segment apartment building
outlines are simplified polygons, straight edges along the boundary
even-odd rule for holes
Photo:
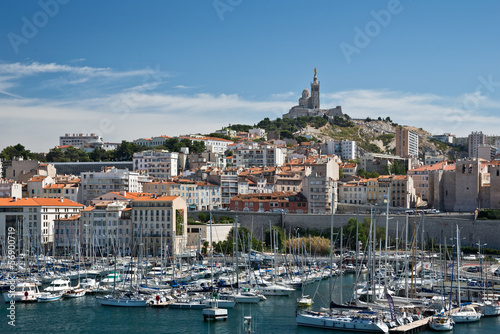
[[[74,147],[81,148],[86,145],[97,143],[103,144],[103,137],[99,136],[94,133],[88,134],[78,133],[80,134],[71,134],[67,133],[64,136],[60,136],[59,146],[69,145]]]
[[[148,193],[154,194],[160,196],[178,196],[184,199],[189,210],[211,210],[218,209],[221,205],[221,189],[219,185],[216,185],[205,182],[200,182],[189,180],[180,179],[175,181],[163,181],[147,183],[143,185],[143,190]]]
[[[230,209],[233,211],[254,212],[272,212],[295,213],[308,213],[308,203],[306,198],[302,193],[284,192],[273,192],[275,193],[259,194],[239,194],[231,199]]]
[[[282,166],[285,162],[286,148],[280,147],[274,145],[264,144],[260,145],[255,144],[247,145],[243,147],[233,149],[233,165],[237,167],[249,168],[254,167],[273,167]]]
[[[53,254],[54,240],[54,220],[61,218],[66,218],[78,214],[83,209],[83,205],[66,199],[25,198],[18,199],[16,198],[0,198],[0,239],[6,240],[7,232],[11,227],[16,232],[16,236],[19,240],[21,245],[32,250],[32,244],[30,240],[38,247],[43,247],[47,254]],[[23,248],[20,252],[27,250]]]
[[[131,172],[125,169],[108,168],[101,172],[87,172],[81,173],[81,188],[83,205],[89,205],[90,201],[99,196],[111,192],[142,192],[142,186],[139,180],[139,174],[135,172]]]
[[[396,142],[396,155],[403,158],[418,157],[418,149],[419,141],[418,134],[412,131],[407,128],[401,127],[397,127],[396,132],[395,138]]]
[[[143,196],[137,198],[130,202],[132,223],[133,225],[133,237],[145,250],[144,254],[150,254],[156,256],[160,255],[165,249],[170,256],[173,254],[177,255],[186,251],[187,233],[187,209],[186,202],[181,197],[175,196],[150,196],[152,197]]]
[[[472,133],[468,135],[467,141],[468,145],[468,154],[469,158],[478,158],[478,146],[482,146],[487,144],[487,138],[485,134],[484,134],[480,131],[476,132],[472,132]]]
[[[174,152],[170,152],[166,150],[149,150],[145,151],[139,152],[133,154],[133,161],[134,171],[144,171],[152,178],[156,180],[165,180],[170,179],[178,175],[178,165],[179,153]]]

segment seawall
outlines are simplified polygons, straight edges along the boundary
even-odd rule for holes
[[[456,237],[456,225],[460,228],[461,246],[477,247],[476,243],[487,244],[486,248],[500,249],[500,220],[475,220],[473,214],[445,214],[430,214],[416,217],[417,235],[420,241],[423,227],[426,242],[432,238],[435,242],[444,244],[445,240],[449,246],[452,242],[450,238]],[[258,213],[223,211],[213,211],[212,215],[218,219],[222,216],[229,216],[235,218],[244,227],[251,229],[256,238],[261,238],[264,231],[268,229],[270,224],[274,226],[280,226],[288,232],[300,228],[304,230],[315,230],[321,232],[325,235],[328,233],[332,219],[331,215],[311,214]],[[396,231],[398,231],[399,239],[404,240],[406,233],[406,222],[408,218],[408,239],[412,239],[415,221],[415,216],[400,214],[389,215],[388,226],[389,235],[391,239],[396,238]],[[356,214],[334,214],[334,227],[346,226],[350,217],[356,218]],[[378,227],[386,227],[386,216],[382,214],[375,214],[374,219]],[[188,213],[190,218],[197,219],[198,211],[192,211]],[[371,216],[365,213],[358,216],[360,221]]]

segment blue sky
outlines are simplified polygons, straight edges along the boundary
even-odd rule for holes
[[[482,131],[489,135],[498,135],[500,95],[499,39],[500,26],[498,1],[334,1],[322,0],[300,1],[221,0],[177,1],[94,1],[58,0],[24,1],[7,0],[0,2],[0,148],[21,143],[33,151],[47,151],[58,144],[58,137],[64,133],[97,132],[110,142],[162,135],[212,132],[230,123],[254,124],[266,117],[273,119],[280,117],[296,104],[302,90],[308,87],[316,66],[321,84],[321,103],[324,108],[342,105],[343,111],[353,117],[390,117],[397,123],[421,127],[435,134],[449,131],[463,137],[472,131]]]

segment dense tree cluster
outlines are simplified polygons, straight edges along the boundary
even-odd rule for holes
[[[171,152],[180,152],[182,147],[188,147],[191,153],[200,153],[205,151],[205,144],[201,141],[194,141],[187,139],[170,138],[162,145],[152,148],[139,145],[133,142],[122,141],[116,150],[107,150],[97,148],[88,153],[83,150],[71,146],[63,149],[56,147],[50,150],[46,155],[38,153],[33,153],[28,150],[21,144],[4,148],[0,154],[0,158],[4,161],[11,161],[15,157],[21,157],[24,159],[37,160],[43,162],[87,162],[110,161],[132,161],[134,152],[135,153],[150,149],[154,149],[167,150]]]

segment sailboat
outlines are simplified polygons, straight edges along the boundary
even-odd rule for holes
[[[473,307],[471,303],[467,303],[461,304],[460,279],[460,249],[459,234],[458,225],[456,228],[457,258],[458,278],[458,284],[457,288],[458,292],[458,300],[459,310],[451,313],[451,316],[456,323],[463,323],[474,322],[479,321],[482,315],[481,313],[477,312],[475,308]]]
[[[115,281],[113,285],[113,293],[110,295],[96,297],[97,301],[103,306],[129,307],[143,307],[147,306],[147,300],[132,291],[121,293],[116,292],[116,275],[114,277]],[[116,251],[115,254],[114,264],[116,273]],[[140,237],[141,242],[140,245],[142,250],[142,234],[141,232]],[[142,260],[141,253],[140,253],[139,259]],[[141,219],[140,231],[142,232],[141,228],[142,221]]]
[[[276,238],[273,234],[274,230],[270,225],[270,231],[271,245],[274,241],[274,245],[272,246],[273,250],[273,262],[274,266],[273,281],[272,283],[265,283],[261,288],[262,293],[266,296],[270,295],[271,296],[290,296],[293,291],[296,291],[293,288],[277,283],[276,279],[279,275],[278,270],[276,266],[277,262],[276,260],[277,240],[274,240]]]
[[[228,316],[228,312],[227,309],[218,307],[218,302],[219,296],[217,292],[214,296],[214,302],[209,303],[207,308],[203,308],[202,314],[205,321],[211,319],[216,320],[220,319],[226,321]],[[211,277],[212,291],[213,289],[213,284],[214,280],[213,273],[214,268],[213,267],[213,254],[212,231],[212,214],[210,210],[210,239],[211,261],[210,259],[211,265]]]
[[[452,330],[455,324],[454,320],[449,314],[445,314],[444,310],[440,313],[431,317],[428,324],[430,329],[437,331],[447,331]],[[444,283],[444,279],[442,280],[443,288],[442,286],[443,292],[443,296],[442,300],[444,305],[441,305],[444,307],[446,303]],[[440,261],[442,266],[441,249],[441,245],[440,248]],[[444,273],[444,268],[442,268],[442,269]]]
[[[334,203],[332,197],[332,204],[330,246],[330,276],[329,280],[330,302],[330,309],[326,312],[302,311],[296,312],[296,321],[298,325],[336,330],[366,332],[377,333],[388,333],[390,328],[377,316],[373,312],[357,311],[335,312],[332,306],[332,287],[333,265],[333,239]],[[341,236],[340,240],[342,240],[342,227],[341,230]]]
[[[452,330],[455,324],[454,320],[451,317],[441,314],[433,316],[430,320],[428,324],[430,329],[434,330],[435,331],[447,331]]]

